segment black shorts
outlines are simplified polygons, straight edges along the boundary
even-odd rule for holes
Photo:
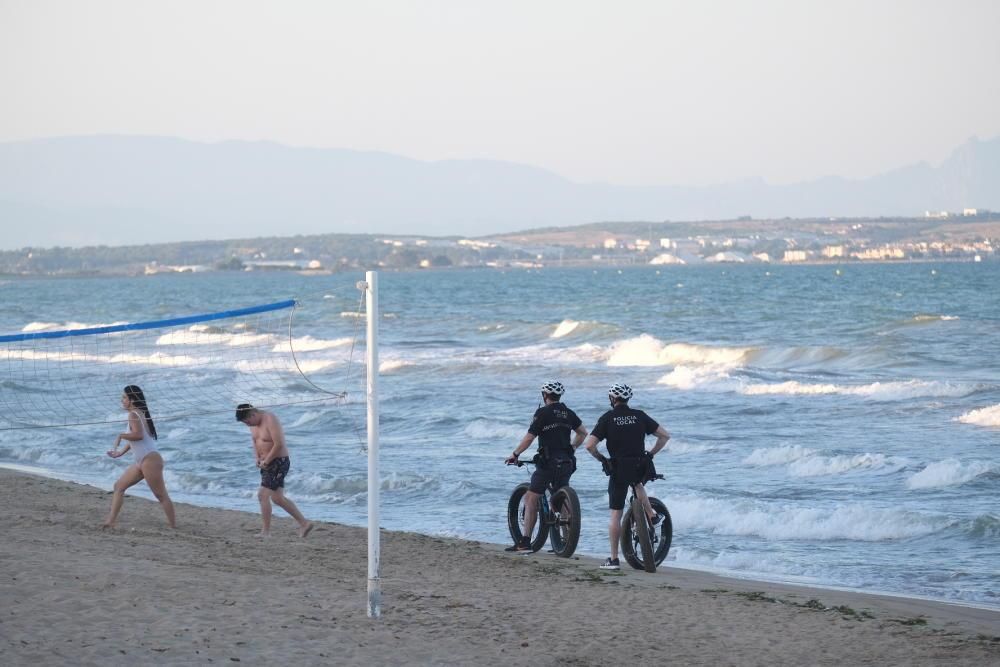
[[[568,485],[571,477],[576,468],[576,459],[560,459],[537,466],[531,477],[530,486],[530,491],[541,495],[550,485],[555,489]]]
[[[290,459],[287,457],[281,457],[273,460],[265,467],[260,469],[261,479],[261,486],[272,490],[276,490],[284,486],[284,481],[290,467]]]
[[[614,510],[623,510],[630,485],[634,483],[645,483],[648,473],[648,458],[644,457],[615,458],[611,459],[613,471],[608,481],[609,509]]]

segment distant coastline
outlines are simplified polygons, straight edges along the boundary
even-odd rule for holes
[[[750,218],[693,222],[609,222],[563,227],[552,227],[481,237],[367,234],[336,234],[183,242],[110,247],[105,246],[34,248],[0,251],[0,276],[87,276],[173,273],[291,271],[314,275],[373,269],[384,271],[482,267],[508,269],[527,269],[576,266],[682,265],[751,263],[766,265],[818,264],[849,265],[876,262],[995,261],[1000,243],[1000,213],[980,211],[948,217],[754,220]]]

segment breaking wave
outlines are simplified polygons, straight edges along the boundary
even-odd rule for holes
[[[989,407],[973,410],[966,413],[957,418],[956,421],[963,423],[980,426],[991,427],[995,427],[1000,426],[1000,404]]]
[[[754,536],[770,540],[852,540],[870,542],[911,538],[930,534],[947,528],[951,522],[948,518],[901,509],[882,509],[863,504],[843,504],[830,508],[814,508],[777,505],[747,501],[731,501],[696,496],[671,499],[670,510],[676,525],[685,528],[694,527],[718,534],[744,536]]]
[[[997,465],[983,461],[978,461],[967,463],[963,463],[955,459],[947,459],[927,465],[923,470],[911,476],[906,482],[906,486],[910,489],[923,489],[962,485],[983,475],[993,472],[997,469]]]

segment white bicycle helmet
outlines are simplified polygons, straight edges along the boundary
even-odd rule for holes
[[[626,402],[632,398],[633,394],[631,387],[623,383],[615,383],[608,389],[609,396],[618,400]]]
[[[541,392],[544,394],[552,394],[561,396],[565,393],[565,389],[562,383],[557,381],[547,381],[541,387]]]

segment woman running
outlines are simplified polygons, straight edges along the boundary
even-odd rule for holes
[[[115,484],[110,512],[102,527],[107,528],[114,528],[123,503],[125,490],[144,479],[163,509],[170,527],[176,528],[174,508],[165,486],[163,478],[164,461],[156,447],[157,432],[142,390],[136,385],[125,386],[121,399],[122,408],[128,412],[128,431],[117,435],[113,449],[107,452],[108,456],[117,458],[132,450],[135,460],[122,474]],[[123,439],[126,443],[124,449],[118,450]]]

